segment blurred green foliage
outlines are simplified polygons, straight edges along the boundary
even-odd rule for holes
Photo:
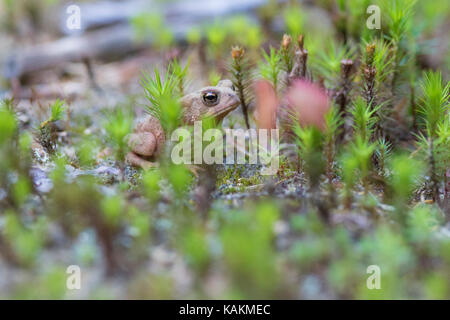
[[[126,140],[126,136],[131,133],[133,120],[133,116],[130,111],[122,108],[117,108],[113,113],[109,114],[104,122],[104,127],[106,132],[108,136],[108,141],[113,144],[114,149],[118,160],[122,160],[124,159],[128,149],[128,145]]]
[[[281,69],[281,62],[282,60],[279,52],[275,48],[271,47],[269,53],[262,51],[262,55],[264,59],[264,61],[260,63],[259,68],[260,73],[263,78],[271,82],[271,83],[276,93],[278,89],[279,76]]]
[[[174,44],[174,35],[169,25],[166,24],[162,15],[156,12],[143,12],[131,18],[131,24],[133,27],[135,32],[135,36],[137,41],[144,41],[149,39],[149,38],[153,40],[153,44],[158,48],[162,49],[166,49],[170,47]]]

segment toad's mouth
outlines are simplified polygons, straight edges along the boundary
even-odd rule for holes
[[[235,103],[223,106],[218,106],[210,109],[205,115],[207,117],[212,117],[218,120],[219,122],[223,120],[223,118],[240,105],[240,101],[239,100],[235,102]]]

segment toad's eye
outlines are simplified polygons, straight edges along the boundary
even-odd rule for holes
[[[204,103],[208,106],[213,106],[217,104],[218,102],[218,94],[214,92],[210,91],[209,92],[205,92],[203,95],[203,99]]]

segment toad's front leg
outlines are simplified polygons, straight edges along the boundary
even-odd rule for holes
[[[149,132],[141,132],[139,133],[134,133],[129,136],[128,143],[131,149],[131,150],[126,157],[126,161],[130,164],[134,166],[140,167],[144,169],[150,169],[148,168],[158,167],[158,162],[152,162],[146,159],[147,158],[154,156],[157,148],[157,141],[153,133]]]

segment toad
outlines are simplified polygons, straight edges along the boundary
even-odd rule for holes
[[[182,97],[180,101],[183,110],[182,117],[182,123],[185,125],[191,125],[205,117],[213,117],[217,123],[221,122],[225,116],[238,107],[240,101],[230,80],[222,80],[215,86],[206,87]],[[165,142],[165,133],[159,120],[152,115],[148,115],[136,124],[133,133],[129,135],[128,143],[131,150],[127,155],[126,159],[129,164],[147,169],[159,165],[154,161],[162,152]]]

